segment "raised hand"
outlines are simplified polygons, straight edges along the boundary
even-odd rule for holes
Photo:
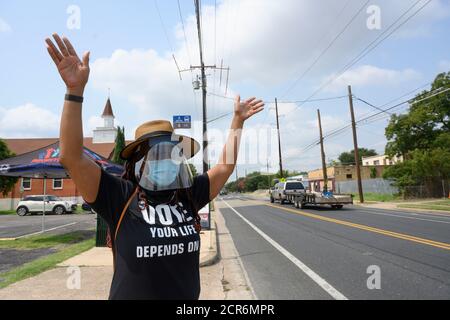
[[[258,113],[264,109],[264,102],[261,100],[256,100],[255,96],[243,102],[240,101],[240,97],[241,96],[237,95],[235,101],[235,107],[234,112],[235,116],[239,118],[242,122],[246,120],[255,114]]]
[[[67,87],[68,92],[80,95],[83,95],[84,88],[88,81],[90,69],[89,68],[89,58],[90,52],[85,52],[83,55],[82,60],[80,60],[70,41],[65,37],[61,38],[54,32],[53,37],[58,47],[58,49],[54,44],[50,38],[46,38],[47,49]]]

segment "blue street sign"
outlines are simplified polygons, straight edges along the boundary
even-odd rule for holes
[[[175,115],[177,116],[173,116],[173,126],[175,129],[179,128],[186,129],[190,129],[191,127],[191,116],[189,115]]]

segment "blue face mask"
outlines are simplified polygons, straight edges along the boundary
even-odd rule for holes
[[[173,183],[177,177],[180,169],[180,165],[175,162],[171,159],[163,159],[165,160],[149,161],[149,168],[148,179],[152,181],[156,186],[164,187],[169,185]]]

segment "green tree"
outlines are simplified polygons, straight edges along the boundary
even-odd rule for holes
[[[189,163],[189,167],[194,177],[198,175],[198,173],[196,167],[191,163]]]
[[[5,196],[11,191],[12,191],[14,187],[18,180],[17,178],[4,177],[0,176],[0,192]],[[5,141],[0,138],[0,160],[1,160],[15,156],[15,154],[9,150],[9,149]]]
[[[115,141],[114,153],[112,158],[112,162],[122,165],[126,162],[120,158],[120,153],[123,149],[124,148],[126,143],[125,140],[125,133],[124,135],[125,130],[124,127],[120,128],[119,126],[117,129],[117,135]]]
[[[354,148],[352,151],[346,152],[341,153],[339,157],[338,158],[340,163],[343,164],[355,164],[355,157]],[[376,150],[363,148],[358,148],[359,154],[359,160],[361,164],[362,158],[362,157],[366,157],[378,155],[377,154]]]
[[[425,100],[428,96],[432,96],[431,92],[440,88],[450,88],[450,72],[438,74],[434,81],[430,91],[425,91],[418,95],[411,101],[411,105],[408,112],[400,115],[394,114],[385,130],[385,134],[388,141],[385,150],[389,156],[400,155],[407,159],[410,152],[416,149],[428,149],[438,139],[442,139],[441,135],[448,135],[450,128],[450,95],[448,92],[434,96]]]
[[[402,154],[404,161],[386,169],[383,175],[386,178],[393,179],[403,194],[407,186],[419,185],[432,187],[438,184],[443,184],[443,191],[435,194],[436,196],[448,193],[448,182],[450,177],[450,95],[446,93],[432,96],[437,92],[450,87],[450,72],[438,74],[433,83],[430,91],[424,91],[413,99],[407,113],[400,115],[393,114],[386,129],[386,136],[388,140],[385,153],[391,156]]]

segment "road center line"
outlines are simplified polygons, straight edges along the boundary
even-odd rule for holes
[[[232,207],[224,200],[222,199],[223,202],[246,223],[259,234],[282,254],[292,262],[310,278],[336,300],[348,300],[344,295],[337,290],[324,279],[307,266],[283,247],[261,230],[248,220],[241,214]]]
[[[440,223],[450,224],[450,221],[436,220],[424,218],[412,217],[405,216],[393,214],[376,212],[372,212],[371,210],[365,210],[367,211],[360,210],[362,211],[357,210],[357,213],[362,214],[370,214],[387,216],[403,218],[408,219],[420,220],[425,221]]]
[[[417,237],[409,235],[386,230],[363,225],[350,222],[327,217],[306,212],[296,209],[285,208],[278,206],[270,204],[265,204],[265,205],[297,214],[316,219],[334,223],[351,227],[363,230],[385,235],[397,238],[427,245],[447,250],[450,250],[450,244]]]

